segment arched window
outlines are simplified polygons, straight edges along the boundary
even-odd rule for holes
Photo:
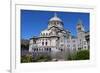
[[[48,48],[45,49],[48,51]]]
[[[52,23],[53,24],[55,24],[54,20]]]
[[[47,45],[48,44],[46,40],[45,45]]]
[[[48,33],[46,33],[46,36],[48,36]]]
[[[42,32],[41,35],[42,37]]]
[[[52,35],[54,33],[51,32],[50,34]]]
[[[49,48],[49,51],[51,51],[51,48]]]
[[[45,36],[45,33],[43,33],[43,36]]]
[[[50,34],[51,33],[47,34],[50,35]]]
[[[59,24],[58,20],[56,23]]]
[[[57,22],[55,20],[54,24],[56,25]]]
[[[36,51],[36,48],[33,50]]]
[[[42,42],[42,45],[44,45],[44,42]]]

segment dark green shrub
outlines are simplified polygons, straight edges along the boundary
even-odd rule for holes
[[[51,56],[47,55],[38,55],[40,56],[36,56],[33,58],[33,62],[42,62],[51,61]]]
[[[82,51],[78,51],[75,56],[75,60],[86,60],[90,58],[89,50],[80,50]]]
[[[86,60],[90,58],[90,55],[89,50],[80,50],[78,51],[73,53],[69,55],[68,60]]]
[[[21,63],[33,62],[32,61],[32,56],[30,55],[26,55],[28,56],[21,56]]]

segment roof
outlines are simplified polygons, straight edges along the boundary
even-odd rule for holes
[[[59,36],[47,36],[49,37],[45,36],[41,37],[43,36],[38,37],[41,38],[50,38],[54,37],[59,38]]]
[[[50,33],[51,31],[46,29],[42,31],[40,32],[42,33]]]

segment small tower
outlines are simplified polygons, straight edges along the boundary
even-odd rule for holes
[[[86,42],[85,37],[85,32],[82,21],[83,20],[79,19],[76,27],[77,28],[77,32],[78,42],[77,40],[78,44],[78,49],[84,49],[84,43]]]

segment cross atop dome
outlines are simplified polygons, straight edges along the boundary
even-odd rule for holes
[[[57,17],[57,13],[55,11],[54,16],[55,17]]]
[[[55,11],[54,16],[48,21],[57,21],[62,22],[62,20],[58,17],[56,12]]]
[[[78,24],[82,24],[82,21],[80,17],[78,20]]]

